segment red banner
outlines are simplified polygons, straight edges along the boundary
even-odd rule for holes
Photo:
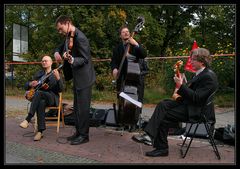
[[[196,72],[192,66],[191,61],[190,55],[185,65],[184,70],[195,73]],[[194,40],[191,51],[198,48],[198,46],[196,40]]]

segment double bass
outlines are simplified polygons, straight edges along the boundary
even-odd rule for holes
[[[117,81],[119,80],[122,82],[118,88],[117,94],[121,96],[120,93],[123,93],[127,95],[132,99],[136,101],[138,101],[138,89],[137,87],[139,83],[140,79],[140,67],[138,62],[136,62],[136,56],[133,55],[129,53],[130,49],[130,44],[128,43],[125,49],[124,54],[120,63],[119,70],[117,76]],[[139,116],[140,112],[140,108],[128,100],[122,97],[118,97],[117,103],[118,109],[114,106],[116,121],[118,124],[123,125],[135,125],[138,121]],[[138,17],[137,21],[137,25],[136,25],[134,30],[131,35],[133,38],[135,34],[141,31],[144,26],[145,21],[143,17]],[[127,60],[127,69],[126,74],[124,77],[120,75],[123,70],[122,70],[125,60]],[[122,79],[119,78],[124,78]]]

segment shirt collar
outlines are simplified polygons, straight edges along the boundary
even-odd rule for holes
[[[202,72],[205,68],[204,66],[203,68],[202,68],[198,70],[197,70],[195,74],[196,74],[196,76]]]

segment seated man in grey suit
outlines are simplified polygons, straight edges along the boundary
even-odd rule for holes
[[[199,48],[192,51],[191,56],[191,63],[193,67],[196,71],[196,74],[193,79],[189,80],[185,85],[183,82],[183,78],[175,76],[174,80],[178,88],[177,93],[183,98],[180,100],[173,100],[167,99],[160,102],[156,107],[151,118],[150,119],[144,130],[146,133],[144,137],[148,136],[151,138],[153,147],[156,148],[152,151],[146,152],[146,156],[154,157],[161,156],[168,156],[168,142],[167,138],[168,134],[169,124],[173,122],[186,122],[190,120],[197,120],[200,116],[201,108],[207,99],[218,87],[218,82],[216,74],[209,68],[212,59],[208,50],[203,48]],[[215,122],[215,118],[214,105],[212,104],[207,111],[207,115],[206,115],[208,119]],[[134,136],[131,138],[135,141],[139,141],[144,140],[143,136]]]

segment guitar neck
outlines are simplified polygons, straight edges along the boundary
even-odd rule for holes
[[[46,75],[46,76],[42,81],[42,83],[44,83],[46,79],[52,75],[53,73],[53,71],[50,72],[50,73]],[[55,69],[58,70],[61,68],[62,68],[63,65],[62,64],[60,65]]]
[[[178,69],[176,73],[177,77],[180,77],[180,71]]]

